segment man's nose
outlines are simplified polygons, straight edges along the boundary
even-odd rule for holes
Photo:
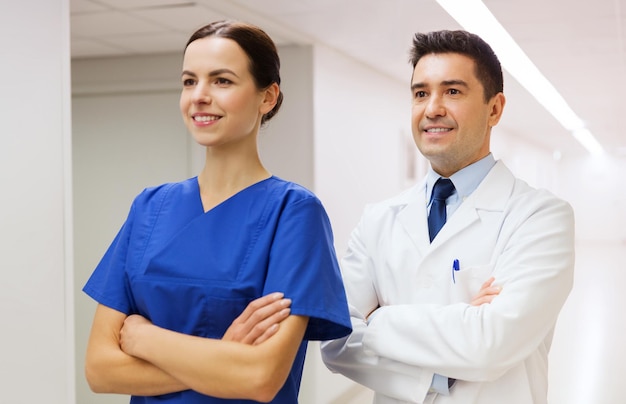
[[[438,96],[431,96],[428,101],[425,111],[425,115],[429,118],[433,118],[446,115],[446,111],[445,106],[443,102],[442,97]]]

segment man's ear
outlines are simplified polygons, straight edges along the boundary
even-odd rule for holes
[[[489,126],[491,127],[496,126],[500,119],[501,118],[506,101],[504,94],[501,92],[499,92],[489,101],[491,108],[489,119]]]

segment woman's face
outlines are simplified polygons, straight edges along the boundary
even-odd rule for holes
[[[258,89],[249,70],[249,60],[246,54],[234,40],[217,37],[205,37],[189,44],[184,54],[182,78],[183,88],[180,99],[180,107],[183,119],[188,129],[198,143],[208,147],[226,147],[248,142],[256,142],[256,137],[262,116],[273,108],[272,101],[267,98],[267,91]]]

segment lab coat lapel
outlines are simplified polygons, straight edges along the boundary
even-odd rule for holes
[[[465,201],[464,201],[454,214],[445,224],[432,242],[431,247],[433,249],[444,243],[470,225],[480,219],[476,206],[471,206],[473,201],[469,198]]]
[[[483,221],[490,212],[500,214],[504,209],[513,189],[514,181],[514,177],[502,162],[498,161],[473,193],[462,203],[454,214],[449,219],[438,234],[431,246],[433,249],[447,241],[475,222],[480,220]]]
[[[430,242],[428,234],[428,228],[425,197],[425,191],[426,181],[422,182],[406,193],[404,198],[401,199],[396,207],[399,211],[397,215],[397,220],[406,232],[410,239],[417,249],[419,254],[423,256],[430,247]]]

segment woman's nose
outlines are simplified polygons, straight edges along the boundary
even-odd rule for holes
[[[192,101],[195,103],[209,103],[211,99],[208,89],[204,84],[198,83],[194,89],[192,95]]]

